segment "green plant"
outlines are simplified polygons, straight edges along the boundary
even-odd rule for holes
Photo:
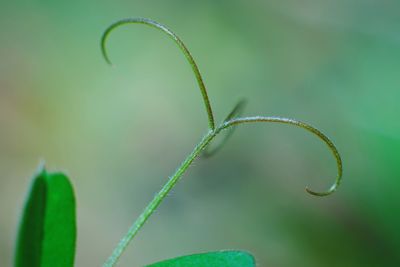
[[[72,188],[66,176],[59,174],[48,174],[42,167],[34,180],[34,182],[24,212],[20,229],[16,253],[15,266],[72,266],[75,252],[75,203]],[[210,156],[217,152],[226,142],[236,127],[241,124],[259,122],[270,122],[294,125],[306,130],[321,139],[329,148],[336,160],[338,173],[334,183],[326,192],[316,192],[306,187],[307,192],[316,196],[326,196],[334,192],[340,184],[342,176],[342,164],[340,156],[334,144],[322,132],[308,124],[290,118],[256,116],[250,117],[238,117],[244,108],[244,101],[240,101],[220,124],[216,125],[212,109],[202,77],[192,56],[182,41],[173,32],[163,25],[151,20],[142,18],[120,20],[108,27],[101,38],[101,50],[106,61],[111,64],[105,47],[108,36],[116,28],[125,24],[143,24],[157,29],[168,35],[180,48],[190,65],[196,78],[208,117],[208,131],[197,145],[144,210],[122,239],[103,266],[114,266],[130,242],[179,180],[194,160],[201,155]],[[236,251],[221,251],[187,256],[161,262],[148,266],[153,267],[195,266],[199,267],[250,266],[256,266],[253,257],[246,252]],[[209,146],[216,136],[226,130],[225,138],[211,150]]]

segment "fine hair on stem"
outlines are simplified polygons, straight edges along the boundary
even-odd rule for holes
[[[129,229],[127,233],[121,240],[108,259],[104,264],[105,267],[115,266],[121,256],[131,241],[172,189],[179,181],[185,172],[196,158],[200,156],[207,157],[213,155],[221,149],[232,135],[235,128],[242,124],[259,123],[275,123],[286,124],[298,127],[305,130],[318,138],[325,143],[335,159],[337,168],[337,175],[333,184],[325,191],[319,192],[306,188],[307,193],[316,196],[326,196],[335,192],[341,183],[343,170],[341,157],[334,143],[324,134],[319,130],[311,125],[294,119],[270,116],[259,116],[241,117],[246,101],[241,99],[238,103],[220,124],[216,125],[211,105],[204,82],[197,65],[191,54],[179,37],[167,27],[155,21],[144,18],[130,18],[120,20],[110,25],[104,32],[101,39],[101,51],[107,63],[112,64],[106,48],[106,43],[111,32],[122,25],[131,24],[140,24],[149,26],[159,30],[169,36],[180,49],[190,65],[199,87],[208,119],[208,128],[207,132],[193,150],[181,164],[173,175],[169,177],[167,182],[156,195]],[[225,132],[222,140],[212,148],[210,145],[216,136],[223,132]]]

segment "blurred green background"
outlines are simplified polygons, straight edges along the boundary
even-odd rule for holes
[[[0,1],[0,266],[11,266],[19,214],[33,173],[41,158],[45,159],[49,170],[66,170],[75,185],[78,202],[78,227],[77,266],[100,266],[137,216],[207,130],[207,121],[200,94],[189,66],[175,44],[159,31],[143,26],[128,26],[113,32],[108,46],[110,55],[117,68],[109,68],[100,55],[99,42],[102,31],[115,20],[126,17],[149,17],[169,26],[182,38],[197,61],[206,83],[217,120],[221,120],[241,97],[249,99],[245,115],[276,115],[296,118],[314,125],[332,138],[342,154],[344,165],[344,181],[337,193],[325,198],[315,198],[303,192],[306,184],[316,190],[324,190],[332,183],[335,175],[335,162],[323,143],[303,130],[287,126],[270,124],[242,126],[219,154],[209,160],[198,159],[132,243],[122,258],[120,266],[140,266],[159,260],[184,254],[223,249],[243,249],[253,252],[260,266],[400,266],[400,126],[399,122],[400,78],[400,2],[395,0],[277,1],[160,1]]]

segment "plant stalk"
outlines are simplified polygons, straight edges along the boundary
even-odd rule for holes
[[[121,240],[111,255],[108,259],[104,264],[103,267],[111,267],[115,265],[130,242],[136,235],[141,228],[146,222],[165,198],[171,190],[177,183],[188,168],[191,164],[200,154],[205,148],[222,129],[223,128],[218,127],[217,129],[209,131],[191,153],[180,166],[176,171],[169,179],[168,181],[156,195],[133,224],[132,225],[125,236]]]

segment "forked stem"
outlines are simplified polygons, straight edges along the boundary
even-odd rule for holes
[[[334,192],[341,183],[342,173],[342,162],[338,151],[330,139],[317,129],[308,124],[298,121],[292,119],[276,117],[264,117],[258,116],[254,117],[236,118],[241,112],[243,108],[244,102],[239,102],[232,111],[220,125],[216,129],[210,102],[208,98],[207,92],[198,68],[191,54],[183,43],[173,32],[163,25],[151,20],[142,18],[135,18],[131,19],[126,19],[118,21],[107,28],[102,37],[101,42],[101,47],[103,55],[107,62],[111,64],[105,46],[107,38],[112,30],[121,25],[132,23],[139,24],[144,24],[160,30],[172,38],[182,51],[191,66],[198,83],[201,92],[208,116],[209,130],[208,132],[171,177],[149,204],[138,218],[133,224],[114,250],[112,254],[103,266],[108,267],[114,266],[131,241],[176,184],[191,164],[221,131],[230,128],[224,140],[212,150],[208,150],[205,154],[212,155],[223,146],[232,133],[233,128],[240,124],[246,123],[263,122],[271,122],[289,124],[302,128],[313,134],[323,141],[328,147],[336,159],[338,173],[334,184],[326,192],[316,192],[306,188],[307,193],[317,196],[325,196]]]
[[[292,119],[276,117],[264,117],[258,116],[256,117],[235,118],[224,122],[213,131],[209,131],[186,159],[157,194],[130,228],[125,236],[121,240],[109,258],[103,266],[106,267],[111,267],[115,265],[122,254],[131,241],[168,194],[181,178],[190,165],[221,131],[237,125],[245,123],[264,122],[271,122],[295,125],[296,126],[302,128],[315,135],[327,145],[333,154],[336,160],[338,171],[338,175],[334,183],[328,191],[322,192],[316,192],[306,187],[306,191],[311,194],[317,196],[326,196],[334,192],[340,184],[342,175],[342,162],[339,154],[336,148],[329,138],[311,125],[298,121]]]
[[[237,127],[232,127],[227,132],[221,141],[221,142],[214,146],[214,147],[210,148],[210,146],[207,146],[203,152],[202,155],[204,158],[208,158],[212,156],[222,149],[227,142],[233,134],[236,128]],[[243,99],[238,102],[224,120],[223,122],[226,122],[236,117],[241,116],[241,115],[246,104],[246,101],[247,100]]]

